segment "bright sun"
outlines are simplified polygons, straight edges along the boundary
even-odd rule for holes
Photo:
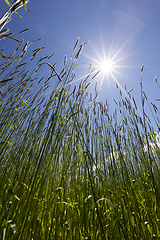
[[[102,61],[99,67],[100,67],[100,71],[103,73],[108,75],[113,69],[113,65],[111,61],[107,60],[103,60],[105,61]]]
[[[96,55],[96,58],[90,57],[92,56],[84,55],[89,59],[93,61],[89,65],[93,67],[92,75],[93,74],[92,80],[93,79],[98,75],[100,84],[100,90],[104,80],[107,80],[109,83],[112,78],[120,88],[125,92],[121,86],[117,79],[117,76],[120,75],[125,77],[127,76],[122,73],[122,68],[124,68],[133,67],[124,65],[125,61],[125,59],[129,57],[131,55],[135,53],[133,52],[129,54],[125,54],[125,50],[124,53],[122,50],[134,35],[136,32],[138,28],[136,28],[127,39],[121,46],[120,48],[114,48],[114,42],[116,34],[116,30],[110,47],[106,52],[103,42],[102,36],[101,35],[102,48],[102,52],[100,56],[100,54],[93,45],[89,42]]]
[[[124,89],[123,88],[120,84],[117,78],[118,74],[119,75],[126,77],[121,70],[124,68],[132,67],[134,66],[130,66],[124,65],[125,61],[125,59],[136,52],[132,52],[129,54],[125,54],[125,50],[124,53],[122,50],[127,44],[134,35],[138,29],[139,28],[136,28],[127,39],[121,46],[120,48],[114,48],[114,42],[116,34],[116,30],[110,47],[106,52],[103,42],[102,37],[101,35],[102,49],[102,53],[100,54],[93,45],[89,42],[96,55],[96,59],[94,56],[94,58],[89,55],[82,54],[85,56],[89,59],[91,60],[89,70],[92,66],[93,70],[92,69],[91,73],[93,77],[91,78],[95,80],[95,76],[96,78],[98,74],[98,79],[100,83],[99,88],[101,89],[104,80],[107,80],[109,84],[111,79],[115,81],[117,86],[125,93]],[[80,79],[76,80],[77,81]]]

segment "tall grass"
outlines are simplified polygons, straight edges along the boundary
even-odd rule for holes
[[[0,80],[0,117],[0,170],[1,174],[0,183],[0,239],[95,239],[158,239],[160,235],[160,197],[159,150],[152,125],[145,111],[144,104],[145,100],[141,81],[143,114],[142,118],[138,113],[136,102],[127,91],[123,96],[117,84],[120,99],[112,116],[109,113],[108,104],[98,102],[97,97],[98,93],[95,86],[95,94],[88,94],[90,74],[80,82],[79,86],[71,87],[74,75],[75,64],[85,43],[80,45],[77,50],[79,38],[74,47],[72,58],[69,63],[65,61],[62,73],[57,73],[56,66],[49,63],[50,57],[44,59],[40,58],[34,67],[33,60],[41,48],[36,48],[32,54],[27,55],[28,44],[19,40],[17,48],[13,55],[7,56],[1,53]],[[48,88],[50,79],[57,82],[48,99],[44,95]],[[50,72],[47,78],[41,76],[41,69],[45,66],[49,68]],[[1,41],[11,35],[1,34]],[[28,64],[33,65],[33,70],[29,69]],[[153,103],[153,108],[156,112],[156,107]],[[14,37],[10,40],[15,41]]]

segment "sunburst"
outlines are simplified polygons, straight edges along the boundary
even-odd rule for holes
[[[112,61],[110,60],[108,60],[104,59],[100,64],[99,66],[100,70],[102,73],[107,75],[114,70],[114,65]]]
[[[96,58],[94,57],[84,55],[92,61],[92,66],[95,67],[95,72],[93,72],[94,75],[97,71],[100,82],[99,80],[100,84],[99,86],[101,90],[101,88],[104,81],[104,80],[108,80],[109,83],[111,79],[118,83],[118,84],[122,91],[126,94],[123,88],[117,78],[118,74],[120,77],[120,75],[127,78],[127,76],[123,74],[123,73],[122,69],[127,68],[132,68],[136,66],[127,66],[125,63],[127,58],[128,58],[136,52],[140,50],[140,49],[123,56],[122,57],[122,52],[124,48],[129,42],[138,30],[140,26],[138,26],[124,42],[119,49],[115,51],[115,46],[114,42],[116,35],[116,30],[108,52],[106,50],[103,43],[102,35],[100,33],[101,38],[102,56],[100,54],[92,44],[89,40],[89,43],[96,54]],[[101,77],[99,77],[100,75],[101,73]]]

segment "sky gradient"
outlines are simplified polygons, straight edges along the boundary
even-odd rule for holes
[[[132,1],[126,0],[97,0],[93,1],[89,0],[73,1],[74,0],[45,1],[41,0],[37,1],[30,0],[27,6],[31,13],[22,9],[18,11],[22,16],[22,20],[18,15],[14,14],[11,21],[8,26],[11,32],[17,33],[26,28],[30,28],[29,32],[25,33],[23,37],[30,42],[38,38],[44,38],[39,44],[37,41],[37,47],[42,46],[46,47],[40,54],[45,56],[55,52],[54,56],[50,61],[51,65],[57,62],[57,70],[59,71],[63,68],[64,56],[67,55],[68,61],[72,53],[73,47],[77,38],[80,37],[80,43],[90,41],[85,45],[81,55],[77,63],[83,63],[74,70],[77,74],[75,79],[83,78],[89,71],[90,62],[98,70],[102,61],[106,57],[113,61],[112,71],[107,75],[99,74],[96,78],[91,81],[91,85],[95,85],[96,80],[101,91],[98,100],[103,102],[107,99],[110,105],[111,109],[115,106],[113,99],[118,100],[118,93],[115,84],[115,80],[124,90],[124,85],[127,84],[127,90],[134,88],[131,95],[135,97],[137,103],[140,107],[140,93],[141,67],[144,63],[143,80],[143,89],[149,100],[148,102],[153,102],[159,109],[160,103],[155,100],[160,98],[160,90],[155,81],[155,76],[160,81],[160,13],[159,15],[160,4],[160,0],[136,0]],[[5,1],[1,1],[1,8],[6,6]],[[1,12],[2,13],[7,9],[2,9]],[[94,88],[88,90],[94,92]],[[78,84],[78,81],[72,84]]]

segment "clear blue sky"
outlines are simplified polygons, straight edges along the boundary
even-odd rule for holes
[[[12,20],[8,25],[11,32],[17,33],[26,28],[32,28],[29,32],[25,33],[23,37],[30,42],[35,39],[43,37],[41,43],[37,42],[37,46],[43,46],[47,47],[40,54],[45,56],[55,52],[55,56],[50,61],[51,65],[58,61],[57,68],[62,70],[65,53],[69,59],[72,53],[73,47],[78,36],[80,37],[80,43],[90,41],[85,45],[78,61],[84,64],[74,69],[77,74],[77,79],[87,74],[90,63],[91,61],[93,66],[97,65],[96,61],[101,61],[99,57],[104,58],[104,52],[107,57],[110,51],[110,60],[115,55],[113,68],[112,73],[114,77],[122,87],[126,84],[128,90],[134,88],[132,94],[135,98],[137,102],[140,102],[140,69],[144,63],[143,82],[144,90],[150,100],[160,108],[160,102],[156,102],[156,98],[160,98],[160,89],[156,86],[155,77],[157,77],[160,84],[160,1],[158,0],[80,0],[68,0],[47,1],[41,0],[37,1],[31,0],[26,7],[33,13],[31,14],[23,9],[18,11],[22,16],[21,20],[17,14],[12,15]],[[114,78],[109,73],[109,78],[105,75],[102,83],[102,74],[92,81],[94,85],[96,80],[101,91],[98,101],[104,101],[107,99],[111,107],[115,107],[113,99],[119,100]],[[7,5],[1,0],[1,8]],[[93,91],[91,88],[89,91]]]

